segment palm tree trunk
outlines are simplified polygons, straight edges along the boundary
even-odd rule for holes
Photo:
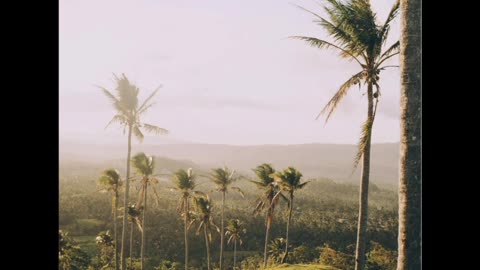
[[[222,201],[221,220],[221,241],[220,246],[221,244],[220,251],[220,270],[223,270],[223,259],[224,241],[224,215],[225,197],[225,191],[223,191],[222,194]]]
[[[114,222],[113,220],[114,226],[114,248],[115,252],[114,256],[115,264],[115,270],[118,270],[119,268],[118,248],[117,241],[118,243],[117,232],[117,217],[118,199],[118,192],[117,190],[114,194],[114,209],[113,216]]]
[[[130,268],[133,270],[133,241],[134,225],[135,225],[132,221],[131,225],[130,238]]]
[[[128,139],[127,158],[127,162],[126,175],[125,186],[124,205],[124,209],[122,227],[121,251],[121,257],[120,255],[121,265],[121,270],[126,270],[125,252],[126,246],[125,241],[126,237],[127,223],[127,217],[128,213],[127,213],[129,193],[130,175],[130,165],[131,147],[132,127],[133,126],[129,125],[128,130]]]
[[[208,270],[210,270],[210,255],[209,242],[208,238],[207,229],[206,222],[204,225],[204,233],[206,246],[207,258],[207,266]]]
[[[270,230],[272,219],[271,213],[272,214],[271,208],[267,211],[266,224],[266,234],[265,238],[264,257],[264,267],[268,266],[267,265],[268,255],[268,245],[270,237]]]
[[[370,159],[370,149],[373,120],[373,86],[371,81],[368,84],[367,96],[368,94],[368,116],[367,121],[370,126],[368,130],[369,133],[367,139],[363,155],[362,166],[362,170],[360,190],[359,199],[359,210],[358,225],[356,249],[355,260],[355,270],[365,270],[365,257],[366,237],[368,213],[368,193],[369,181]]]
[[[234,263],[233,263],[234,265],[233,270],[237,269],[236,268],[236,245],[237,241],[235,238],[234,243]]]
[[[146,219],[147,201],[147,183],[145,183],[143,188],[144,188],[144,198],[143,207],[144,205],[143,214],[143,219],[142,217],[143,223],[142,237],[141,250],[141,270],[145,269],[144,268],[144,261],[145,249],[145,245],[146,223]]]
[[[290,194],[290,202],[289,215],[287,223],[286,232],[286,243],[285,252],[283,257],[281,261],[282,264],[286,262],[286,259],[288,255],[288,249],[289,231],[289,227],[291,223],[293,207],[293,191],[291,191]]]
[[[401,78],[401,118],[399,196],[399,225],[397,270],[414,270],[421,269],[421,153],[421,39],[421,0],[402,0],[400,4],[401,16],[400,64]]]
[[[185,214],[184,231],[185,255],[185,270],[188,270],[188,220],[189,211],[188,202],[188,198],[187,196],[184,200]]]

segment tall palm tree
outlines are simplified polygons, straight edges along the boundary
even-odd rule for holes
[[[133,166],[141,177],[141,194],[139,197],[139,201],[137,205],[140,207],[143,207],[142,220],[143,225],[141,245],[141,269],[144,269],[145,246],[146,224],[147,198],[148,187],[151,187],[156,197],[158,204],[158,194],[155,188],[152,184],[157,184],[158,180],[152,176],[155,168],[155,164],[153,156],[147,156],[145,153],[141,152],[133,156],[132,159]]]
[[[337,92],[326,105],[317,117],[327,112],[326,123],[342,99],[356,83],[360,88],[362,83],[367,86],[367,118],[362,127],[362,133],[359,141],[357,154],[354,161],[355,168],[362,159],[362,171],[360,188],[358,225],[355,266],[355,270],[363,270],[365,265],[365,248],[367,223],[368,191],[370,164],[370,150],[372,129],[380,93],[379,78],[380,72],[391,66],[383,64],[388,60],[399,53],[399,40],[386,47],[385,45],[392,20],[396,17],[399,9],[399,1],[395,3],[387,17],[386,22],[378,24],[376,14],[372,11],[369,0],[350,0],[346,1],[332,0],[326,0],[329,5],[323,6],[330,19],[328,20],[317,14],[302,8],[316,17],[315,22],[325,29],[332,38],[332,42],[314,37],[294,36],[292,38],[303,40],[312,46],[322,49],[331,48],[337,50],[342,58],[353,60],[359,64],[361,70],[342,84]]]
[[[233,239],[234,249],[234,255],[233,270],[236,270],[236,260],[237,240],[241,246],[243,242],[242,239],[242,234],[246,234],[246,229],[241,227],[243,227],[243,225],[239,219],[233,219],[229,220],[229,223],[226,228],[227,230],[224,235],[228,237],[227,244],[227,245],[231,243]]]
[[[421,58],[421,0],[402,0],[400,5],[401,13],[401,45],[400,49],[401,93],[401,132],[399,188],[399,215],[398,258],[397,270],[416,269],[421,269],[421,187],[422,183],[421,170]]]
[[[140,232],[143,232],[143,228],[142,221],[140,218],[141,214],[143,210],[143,207],[138,207],[138,209],[134,203],[133,205],[129,206],[127,212],[128,212],[129,220],[131,225],[130,238],[130,266],[132,270],[133,268],[133,238],[134,228],[136,224],[139,228]]]
[[[242,197],[244,197],[243,193],[240,188],[236,187],[229,187],[232,183],[238,179],[234,174],[235,170],[231,171],[226,167],[224,168],[219,168],[213,169],[213,173],[211,174],[211,178],[212,182],[216,185],[216,190],[221,192],[222,196],[221,219],[221,225],[220,262],[220,270],[223,270],[223,262],[224,240],[224,214],[225,200],[225,196],[229,189],[239,192]]]
[[[302,175],[299,171],[292,167],[288,167],[287,169],[282,172],[277,172],[273,174],[274,179],[275,179],[282,189],[284,191],[288,193],[289,197],[289,206],[288,219],[286,228],[285,251],[284,255],[281,260],[281,263],[285,263],[288,253],[289,228],[292,220],[293,205],[294,193],[295,191],[303,188],[309,181],[302,183],[301,182]]]
[[[213,227],[218,233],[221,230],[215,225],[212,212],[213,206],[212,202],[208,195],[200,196],[193,197],[194,201],[196,217],[196,221],[200,223],[195,234],[199,235],[201,230],[203,229],[205,239],[207,258],[207,266],[208,270],[212,269],[211,268],[210,257],[210,243],[212,239],[211,231]]]
[[[258,178],[259,181],[249,181],[256,185],[263,193],[257,201],[258,201],[253,213],[259,213],[265,210],[266,222],[266,230],[264,252],[264,267],[268,266],[267,265],[268,255],[268,244],[270,240],[270,230],[273,220],[274,213],[275,207],[278,203],[280,196],[286,200],[286,198],[280,191],[279,187],[274,180],[273,175],[275,172],[274,168],[269,164],[262,164],[253,169],[252,169]]]
[[[103,189],[101,190],[112,193],[112,208],[114,231],[114,246],[115,254],[114,252],[115,266],[115,270],[118,270],[119,268],[117,240],[118,240],[117,233],[117,218],[118,200],[120,187],[122,183],[120,175],[118,171],[114,169],[108,169],[103,171],[98,181],[99,185],[101,185]]]
[[[144,137],[142,129],[147,132],[155,134],[167,134],[168,130],[156,126],[141,122],[141,118],[146,111],[155,104],[150,102],[158,90],[158,88],[144,101],[140,105],[138,98],[139,88],[132,84],[123,73],[122,77],[118,77],[114,74],[116,85],[115,91],[117,95],[113,94],[104,87],[99,87],[112,103],[116,113],[107,126],[113,123],[117,123],[124,127],[123,134],[128,128],[127,146],[126,177],[125,186],[123,222],[122,223],[121,254],[120,258],[121,262],[121,269],[125,270],[125,252],[126,244],[125,244],[127,225],[127,216],[130,180],[131,138],[132,140],[132,134],[141,142]]]
[[[196,177],[193,173],[192,167],[186,171],[181,169],[173,174],[173,181],[175,185],[174,189],[178,190],[181,194],[180,204],[179,205],[178,210],[184,218],[184,234],[185,256],[185,270],[188,270],[188,257],[189,253],[188,248],[188,232],[190,217],[190,207],[189,203],[192,196],[194,192],[196,185],[195,181]]]

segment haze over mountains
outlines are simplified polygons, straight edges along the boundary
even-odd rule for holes
[[[310,178],[327,177],[340,182],[349,182],[358,183],[361,169],[361,163],[352,175],[353,160],[357,150],[357,145],[321,144],[271,145],[260,145],[244,146],[213,144],[189,143],[178,143],[167,140],[152,143],[151,139],[143,144],[134,142],[132,148],[132,154],[142,151],[149,155],[157,156],[157,166],[163,170],[172,171],[184,166],[188,166],[204,171],[208,171],[212,168],[225,165],[247,175],[252,175],[251,169],[262,163],[271,163],[277,170],[292,166],[300,170],[306,179]],[[112,164],[116,166],[123,167],[126,151],[126,142],[115,141],[98,143],[85,142],[81,143],[70,140],[60,140],[60,167],[71,166],[72,162],[84,162],[84,167],[90,164],[101,165]],[[396,187],[398,179],[398,167],[399,147],[398,143],[372,144],[371,179],[373,183],[389,187]]]

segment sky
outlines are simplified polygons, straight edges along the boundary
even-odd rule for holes
[[[293,35],[312,36],[328,40],[326,33],[312,21],[315,17],[293,5],[299,5],[324,15],[320,2],[303,0],[244,0],[240,1],[210,0],[147,0],[128,1],[120,0],[60,0],[59,22],[59,135],[61,140],[108,142],[125,140],[122,129],[115,126],[104,128],[114,114],[112,106],[96,85],[114,90],[113,74],[124,74],[141,89],[141,101],[160,85],[162,86],[154,98],[156,103],[145,116],[144,121],[168,129],[170,134],[162,138],[146,137],[143,143],[169,143],[186,142],[243,145],[320,143],[353,144],[358,142],[361,126],[366,118],[367,101],[363,91],[353,87],[326,125],[325,118],[314,119],[343,82],[359,71],[358,63],[339,58],[335,51],[309,47],[305,42],[287,38]],[[394,68],[381,73],[381,95],[373,130],[372,143],[398,142],[400,131],[399,111],[400,101],[399,68]],[[371,0],[372,6],[381,23],[385,19],[395,0]],[[399,39],[399,15],[393,24],[387,45]],[[397,56],[389,64],[398,65]]]

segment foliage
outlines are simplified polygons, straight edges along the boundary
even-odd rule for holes
[[[172,262],[168,260],[163,260],[160,265],[160,266],[154,268],[154,270],[178,270],[183,269],[183,265],[181,263],[177,262]]]
[[[337,267],[342,269],[349,270],[353,269],[354,263],[354,256],[337,251],[331,248],[327,246],[320,248],[320,254],[319,263],[322,264]]]
[[[89,256],[83,251],[81,249],[75,242],[71,237],[69,237],[68,233],[61,230],[59,230],[59,270],[82,270],[87,268],[89,264],[90,260]]]
[[[395,270],[397,267],[397,252],[385,249],[382,245],[376,242],[371,241],[371,250],[367,254],[367,259],[366,270]]]
[[[340,183],[327,179],[312,179],[306,188],[302,189],[302,196],[295,197],[294,225],[290,229],[290,236],[293,256],[294,250],[301,245],[311,247],[311,251],[328,243],[331,248],[339,252],[353,255],[356,236],[356,229],[358,201],[358,186],[352,184]],[[79,174],[77,178],[65,177],[60,182],[60,218],[67,216],[68,222],[60,223],[60,229],[70,228],[70,232],[78,241],[78,246],[86,253],[88,247],[93,246],[91,257],[99,253],[94,240],[99,231],[113,230],[111,223],[111,198],[97,192],[96,176],[104,166],[99,166],[98,172],[90,174],[87,169],[84,175]],[[174,262],[184,262],[183,219],[179,217],[177,210],[182,193],[172,189],[172,182],[160,179],[157,187],[162,200],[161,207],[155,207],[154,198],[147,198],[152,206],[146,214],[148,219],[147,230],[150,232],[146,243],[147,257],[159,261],[151,264],[151,269],[160,265],[161,260],[168,260]],[[259,190],[248,181],[239,181],[238,185],[245,193],[245,200],[239,196],[232,196],[227,202],[225,210],[225,220],[240,219],[249,234],[242,237],[243,246],[237,253],[237,267],[248,261],[252,269],[256,269],[253,257],[263,251],[265,235],[265,216],[252,216]],[[371,192],[369,200],[369,224],[368,239],[379,243],[388,251],[395,250],[397,243],[398,214],[397,209],[397,193],[379,187],[379,191]],[[190,255],[189,268],[200,269],[205,256],[205,247],[203,239],[195,237],[194,231],[188,234]],[[272,238],[284,236],[287,215],[276,215],[271,230]],[[206,193],[216,187],[209,179],[198,178],[195,182],[196,190]],[[219,248],[219,234],[213,233],[211,247],[212,261],[218,260]],[[134,254],[138,256],[140,252],[140,234],[134,233]],[[221,195],[215,192],[209,195],[212,201],[218,203],[221,199]],[[225,254],[226,264],[228,258],[233,258],[231,246]],[[217,221],[220,215],[215,211],[213,215]],[[282,211],[286,203],[281,203],[278,208]],[[129,240],[127,242],[127,250],[129,250]],[[186,169],[184,174],[188,176]]]
[[[292,263],[298,264],[299,263],[307,263],[312,262],[318,259],[319,253],[319,251],[315,248],[304,245],[300,245],[300,246],[294,248],[290,254],[289,255],[288,261]]]

